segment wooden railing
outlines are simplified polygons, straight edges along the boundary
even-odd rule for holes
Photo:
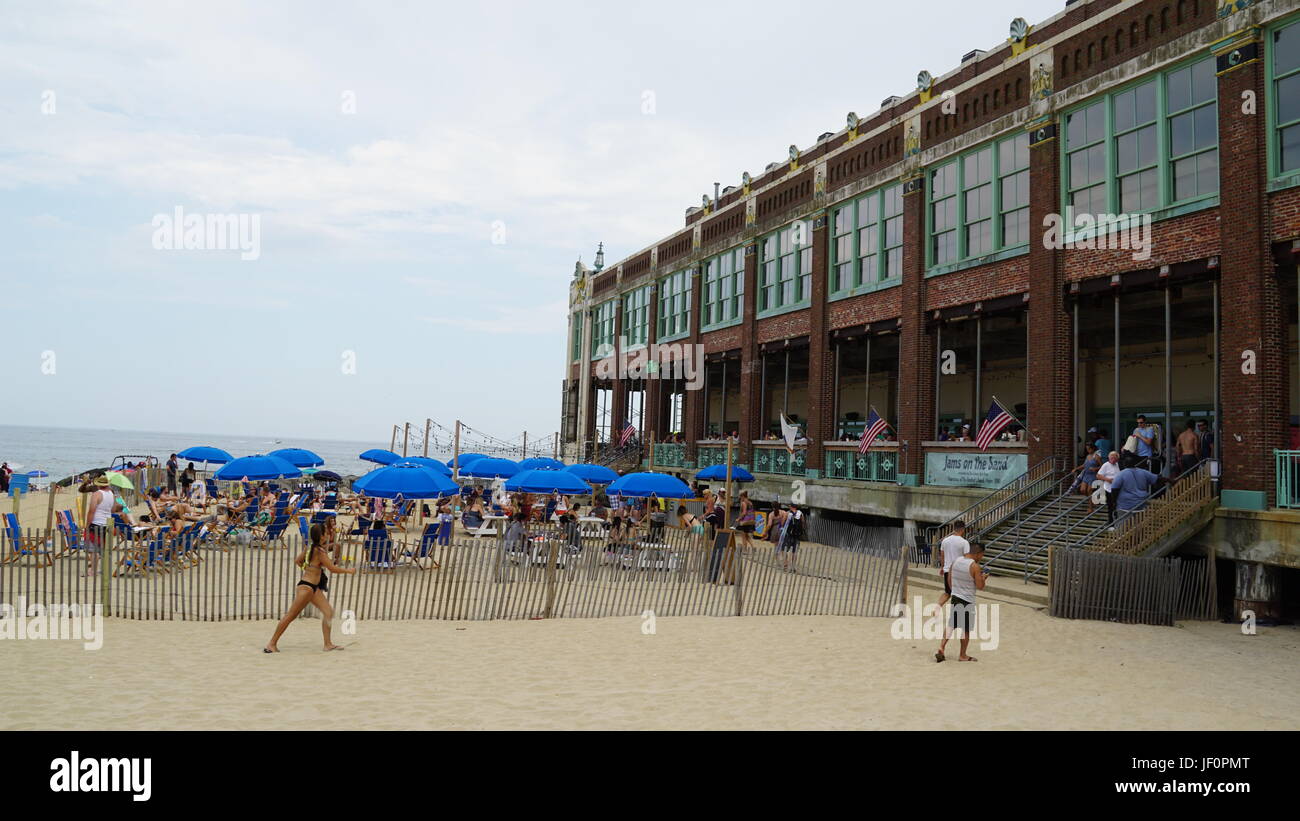
[[[1135,556],[1144,552],[1205,506],[1216,502],[1209,464],[1202,462],[1190,474],[1185,474],[1165,489],[1163,493],[1151,499],[1143,509],[1125,515],[1114,523],[1113,529],[1107,529],[1097,534],[1089,544],[1081,545],[1089,550]]]

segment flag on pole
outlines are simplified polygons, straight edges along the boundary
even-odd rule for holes
[[[799,430],[798,426],[789,421],[783,413],[780,418],[783,437],[789,452],[793,454],[795,449],[795,443],[799,434]]]
[[[888,423],[880,416],[872,406],[858,450],[859,454],[866,454],[874,441],[878,435],[888,428]]]
[[[990,443],[996,438],[999,433],[1016,419],[1002,407],[996,399],[994,399],[984,422],[980,427],[977,438],[976,443],[981,451],[985,451]]]
[[[621,434],[619,446],[622,447],[626,446],[631,439],[636,434],[636,429],[633,423],[629,422],[623,430]]]

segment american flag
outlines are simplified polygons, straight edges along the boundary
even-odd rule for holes
[[[636,428],[633,423],[629,422],[623,430],[621,434],[619,446],[621,447],[625,446],[636,433]]]
[[[976,443],[981,451],[986,450],[988,446],[1015,418],[1004,409],[995,398],[992,403],[987,416],[979,430]]]
[[[859,454],[867,454],[871,444],[878,435],[888,428],[888,423],[882,418],[879,415],[873,407],[868,418],[864,432],[862,436],[858,450]]]

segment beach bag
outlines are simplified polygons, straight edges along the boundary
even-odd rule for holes
[[[1137,454],[1139,441],[1136,435],[1131,435],[1126,441],[1122,450],[1129,453]]]
[[[253,535],[251,531],[240,529],[232,532],[228,538],[237,545],[242,546],[247,546],[251,544],[253,540]]]

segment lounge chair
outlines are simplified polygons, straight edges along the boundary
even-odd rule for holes
[[[5,527],[10,543],[10,553],[0,558],[0,564],[15,562],[26,556],[30,556],[34,558],[39,566],[47,566],[53,563],[54,551],[46,548],[44,542],[37,536],[23,537],[16,514],[4,514]]]
[[[61,535],[63,542],[63,548],[55,554],[54,558],[79,550],[83,550],[86,546],[81,533],[76,524],[72,510],[65,510],[56,513],[57,528]]]
[[[368,533],[363,550],[363,557],[360,568],[360,572],[377,572],[390,573],[394,571],[396,564],[394,557],[393,542],[385,529],[377,528]]]
[[[129,542],[124,548],[122,557],[112,575],[117,576],[132,572],[146,573],[151,571],[168,572],[167,563],[169,559],[169,553],[165,537],[161,534]]]
[[[439,569],[440,565],[431,557],[436,549],[439,523],[433,522],[425,525],[419,544],[412,550],[406,550],[402,552],[401,560],[424,569]],[[424,563],[427,558],[428,568]]]

